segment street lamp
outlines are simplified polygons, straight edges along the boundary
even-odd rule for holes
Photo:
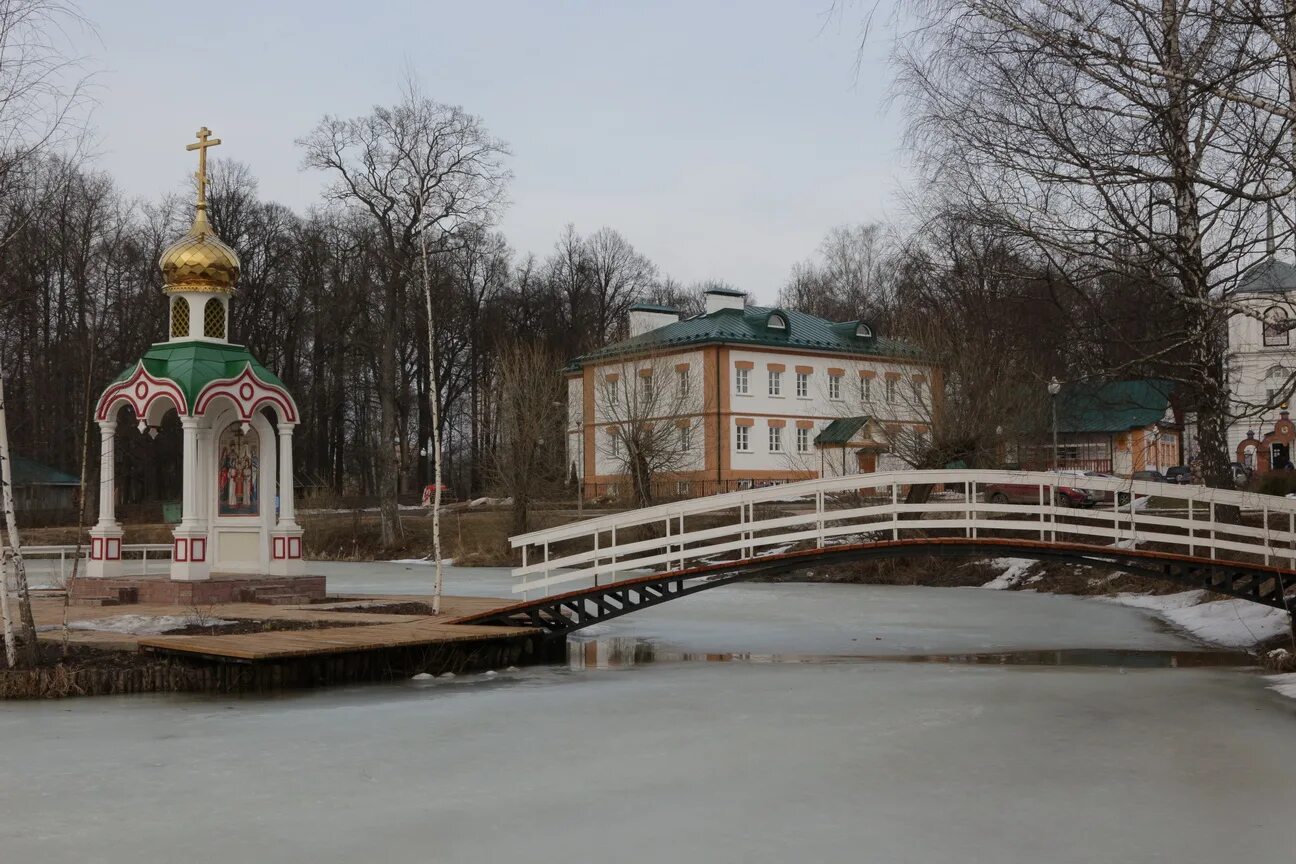
[[[1054,468],[1055,472],[1059,470],[1058,437],[1057,410],[1057,397],[1061,389],[1061,384],[1056,377],[1052,377],[1046,387],[1051,398],[1052,419],[1053,457]]]

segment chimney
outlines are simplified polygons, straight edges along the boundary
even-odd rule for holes
[[[673,307],[645,304],[636,304],[630,307],[628,316],[629,336],[634,337],[679,321],[679,312]]]
[[[716,288],[705,291],[705,310],[708,315],[723,309],[744,309],[746,304],[746,293],[727,289]]]

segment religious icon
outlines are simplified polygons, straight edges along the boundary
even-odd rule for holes
[[[259,475],[260,467],[259,438],[256,430],[243,431],[240,423],[228,425],[220,436],[218,442],[217,488],[218,492],[218,513],[222,516],[259,516]]]

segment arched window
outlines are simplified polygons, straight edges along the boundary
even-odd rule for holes
[[[766,324],[767,328],[773,330],[786,331],[788,327],[787,319],[780,313],[772,313],[768,318]]]
[[[859,322],[856,327],[855,332],[855,336],[862,338],[873,338],[873,332],[869,326],[863,322]]]
[[[1267,347],[1289,346],[1290,335],[1288,316],[1284,309],[1277,306],[1272,306],[1264,313],[1263,334],[1263,344]]]
[[[188,300],[184,297],[178,296],[173,298],[171,310],[171,338],[184,338],[189,336],[190,326],[190,312]]]
[[[211,298],[206,301],[204,312],[204,336],[208,338],[225,338],[226,332],[226,318],[224,304],[217,298]]]

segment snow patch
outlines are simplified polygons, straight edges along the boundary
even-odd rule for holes
[[[1296,673],[1287,673],[1278,675],[1266,676],[1266,680],[1270,683],[1269,687],[1281,695],[1289,698],[1296,699]]]
[[[406,565],[422,565],[431,566],[435,565],[436,561],[430,558],[407,558],[403,559],[392,559],[381,563],[399,564]],[[451,566],[455,563],[455,558],[443,558],[440,563],[444,566]]]
[[[1120,593],[1115,595],[1097,598],[1103,601],[1132,607],[1160,612],[1175,609],[1182,609],[1199,604],[1205,595],[1205,591],[1197,590],[1164,595],[1156,595],[1129,593]]]
[[[69,621],[68,627],[72,630],[100,631],[131,635],[160,635],[165,632],[197,624],[205,626],[217,626],[235,623],[232,621],[215,618],[198,619],[193,616],[161,616],[122,615],[90,620]]]
[[[1164,619],[1203,640],[1227,647],[1247,648],[1290,631],[1290,615],[1285,611],[1251,602],[1229,599],[1169,610],[1159,613]]]
[[[1024,583],[1029,571],[1039,563],[1032,559],[1008,557],[991,559],[986,562],[991,567],[1002,568],[999,575],[980,587],[993,590],[1004,590],[1016,587]],[[1038,577],[1029,581],[1039,581]]]

